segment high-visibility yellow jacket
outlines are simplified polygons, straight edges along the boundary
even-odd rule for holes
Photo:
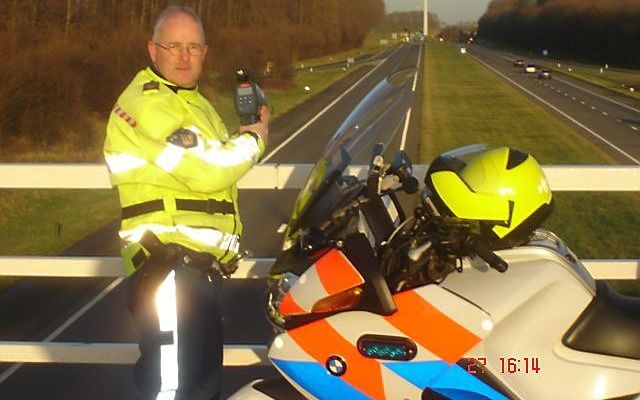
[[[236,183],[259,158],[264,150],[264,143],[258,135],[252,132],[243,132],[230,136],[222,121],[210,103],[195,89],[179,88],[161,77],[151,67],[139,72],[118,99],[108,121],[104,152],[113,186],[117,186],[122,210],[120,237],[125,241],[125,268],[129,274],[134,270],[128,258],[141,249],[137,243],[145,231],[150,230],[164,243],[177,243],[197,251],[210,252],[222,262],[228,261],[237,254],[242,226],[238,212]]]

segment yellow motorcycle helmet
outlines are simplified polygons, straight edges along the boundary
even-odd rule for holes
[[[425,184],[431,193],[430,197],[439,214],[466,220],[474,220],[480,222],[482,236],[493,249],[508,248],[524,243],[532,232],[550,215],[553,207],[553,197],[546,178],[539,163],[530,155],[524,152],[506,147],[488,150],[482,145],[473,145],[440,155],[432,162],[425,178]]]

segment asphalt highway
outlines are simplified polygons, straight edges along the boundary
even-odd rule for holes
[[[136,332],[125,306],[122,285],[117,286],[67,328],[55,335],[51,334],[72,315],[111,283],[111,279],[55,279],[24,279],[12,288],[0,294],[0,339],[5,340],[26,340],[41,341],[48,337],[56,341],[130,343],[136,341]],[[421,46],[413,44],[399,47],[378,62],[372,62],[342,81],[284,115],[272,123],[267,163],[314,163],[337,128],[364,96],[382,79],[396,70],[417,65]],[[43,399],[133,399],[135,394],[129,365],[81,365],[47,364],[14,365],[0,363],[0,399],[38,400]],[[277,233],[278,228],[288,220],[297,192],[291,191],[242,190],[240,196],[240,205],[244,223],[243,248],[251,250],[254,257],[276,257],[283,236]],[[260,280],[232,280],[224,281],[224,316],[225,344],[267,344],[273,335],[262,310],[264,282]],[[117,223],[113,223],[67,251],[66,255],[115,255],[118,251],[116,237]],[[274,375],[275,371],[269,367],[226,367],[224,397],[255,378]],[[419,114],[420,105],[416,102],[405,146],[410,156],[416,158]],[[400,137],[394,137],[387,154],[393,154],[400,144]]]
[[[495,51],[473,44],[467,48],[469,54],[511,85],[533,100],[540,103],[549,111],[584,135],[592,142],[611,154],[621,164],[640,164],[640,101],[602,88],[554,71],[551,79],[537,79],[537,73],[525,74],[522,67],[514,67],[513,62],[516,58],[523,58],[526,64],[530,62],[541,62],[537,59],[533,60],[507,53]]]

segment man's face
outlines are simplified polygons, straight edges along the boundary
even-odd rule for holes
[[[148,49],[152,62],[160,73],[168,80],[176,85],[189,88],[195,87],[200,76],[207,48],[204,43],[204,36],[198,23],[185,14],[177,14],[164,19],[157,36],[154,40],[148,42]],[[203,49],[202,54],[196,55],[189,54],[186,48],[190,45],[200,45]],[[177,54],[172,54],[167,48],[171,46],[180,48]]]

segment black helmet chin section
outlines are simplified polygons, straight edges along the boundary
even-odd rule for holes
[[[554,207],[554,200],[553,198],[549,204],[544,204],[535,211],[524,221],[512,231],[502,238],[499,238],[493,231],[491,225],[485,224],[481,224],[481,228],[483,236],[489,239],[491,248],[494,250],[504,249],[522,245],[528,242],[530,236],[533,231],[540,226],[542,222],[550,216]]]

